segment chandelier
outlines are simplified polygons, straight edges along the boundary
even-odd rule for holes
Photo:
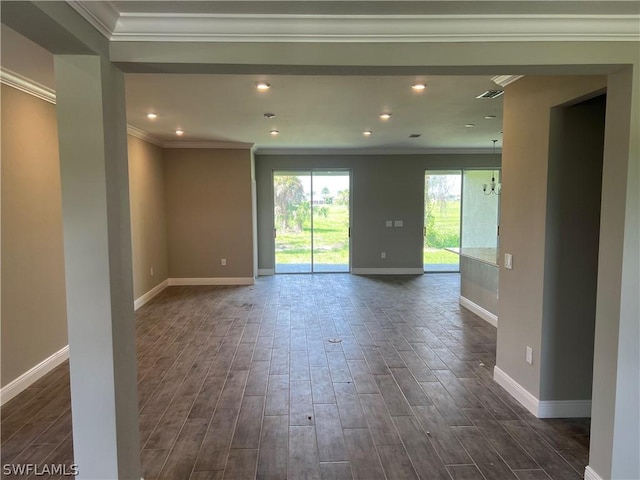
[[[496,182],[495,177],[495,171],[493,171],[491,181],[489,184],[483,184],[483,191],[485,195],[490,195],[492,194],[497,195],[501,195],[501,184]],[[495,148],[497,140],[492,140],[493,144],[493,153],[495,156]]]

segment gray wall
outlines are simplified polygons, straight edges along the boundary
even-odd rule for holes
[[[575,105],[554,107],[551,111],[547,198],[545,262],[544,283],[540,399],[545,400],[590,399],[593,376],[593,351],[596,303],[600,212],[606,97],[601,95],[595,98]]]
[[[1,252],[1,335],[2,341],[1,378],[3,387],[30,369],[67,345],[67,328],[60,172],[55,105],[2,84],[1,201],[1,227],[2,231]]]
[[[456,154],[408,155],[258,155],[256,157],[256,173],[258,196],[258,226],[259,266],[261,270],[274,269],[273,208],[272,171],[278,170],[338,168],[349,169],[352,177],[351,198],[351,268],[400,268],[423,269],[422,253],[424,218],[424,175],[426,169],[453,169],[465,167],[496,167],[500,165],[500,155],[485,154],[467,155]],[[385,228],[385,220],[404,220],[404,228]],[[386,259],[379,258],[382,251],[386,252]]]
[[[506,86],[504,97],[504,142],[502,154],[502,183],[500,233],[500,252],[513,254],[513,269],[501,269],[499,277],[499,326],[497,337],[497,366],[534,396],[540,400],[543,302],[546,232],[547,192],[550,124],[550,111],[554,107],[602,90],[606,85],[606,78],[597,76],[527,77]],[[533,348],[533,364],[529,365],[525,360],[526,345]]]
[[[148,292],[168,278],[167,225],[166,221],[165,190],[163,158],[163,150],[159,147],[129,135],[128,142],[130,202],[131,212],[132,257],[133,261],[134,296],[137,299]]]
[[[461,256],[460,261],[461,282],[460,289],[460,295],[475,303],[475,304],[496,315],[498,311],[498,293],[499,267],[496,265],[492,265],[473,259],[467,257]]]
[[[2,271],[2,357],[1,386],[4,386],[67,345],[67,317],[63,243],[60,169],[55,105],[8,86],[2,84],[2,247],[1,251]],[[167,278],[166,235],[162,149],[139,139],[128,136],[134,287],[135,299]],[[149,275],[153,265],[154,277]]]
[[[247,149],[196,149],[170,148],[164,150],[165,196],[168,235],[169,278],[250,278],[254,277],[253,268],[252,201],[251,152]],[[227,266],[221,266],[221,258],[226,258]]]

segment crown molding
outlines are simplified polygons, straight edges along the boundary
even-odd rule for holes
[[[8,69],[0,66],[0,83],[5,84],[40,99],[56,105],[56,94],[54,90]],[[161,141],[148,133],[131,125],[127,125],[127,133],[130,135],[158,146],[163,147],[164,145]]]
[[[144,42],[160,41],[165,42],[448,42],[563,41],[640,41],[640,15],[603,15],[553,14],[531,15],[333,15],[267,14],[250,14],[120,13],[108,2],[73,1],[68,3],[89,22],[111,41]],[[118,16],[114,23],[114,14]]]
[[[53,104],[56,104],[56,95],[54,90],[19,74],[3,67],[0,67],[0,82],[15,88],[26,93]]]
[[[104,36],[109,40],[116,28],[120,14],[116,7],[109,1],[93,1],[67,0],[67,4],[73,8],[78,13]]]
[[[500,154],[502,149],[496,149],[494,153],[492,148],[407,148],[346,148],[342,149],[312,148],[258,148],[254,151],[256,155],[423,155],[427,154],[431,155],[478,154]]]
[[[241,149],[252,150],[254,146],[254,143],[232,142],[214,142],[166,142],[161,145],[164,148],[198,149]]]
[[[160,140],[147,132],[138,128],[128,124],[127,127],[127,131],[128,135],[132,136],[147,142],[155,145],[159,147],[163,147],[164,143]]]
[[[493,77],[491,80],[498,85],[504,88],[505,87],[510,84],[524,77],[524,75],[500,75]]]

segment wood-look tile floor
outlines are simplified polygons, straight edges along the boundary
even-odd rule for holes
[[[170,287],[136,313],[141,451],[144,479],[368,479],[580,479],[588,461],[589,421],[585,419],[538,420],[526,411],[491,379],[495,361],[496,329],[458,305],[459,276],[451,273],[417,277],[365,277],[326,274],[261,277],[253,287]],[[73,458],[68,365],[62,365],[2,407],[2,463],[71,463]]]

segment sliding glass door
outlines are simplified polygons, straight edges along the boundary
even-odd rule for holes
[[[424,266],[425,272],[459,272],[459,256],[449,250],[462,248],[465,254],[485,259],[493,263],[497,260],[499,210],[500,206],[500,169],[493,170],[483,169],[466,169],[447,171],[426,171],[425,176],[425,221]]]
[[[310,273],[312,264],[311,221],[311,172],[274,172],[274,220],[276,273]]]
[[[275,273],[349,272],[350,176],[348,171],[335,171],[315,170],[313,171],[276,171],[273,175],[274,199]]]
[[[427,171],[425,175],[425,206],[424,264],[424,272],[459,272],[459,255],[451,252],[446,249],[460,247],[461,219],[461,183],[462,171]]]

